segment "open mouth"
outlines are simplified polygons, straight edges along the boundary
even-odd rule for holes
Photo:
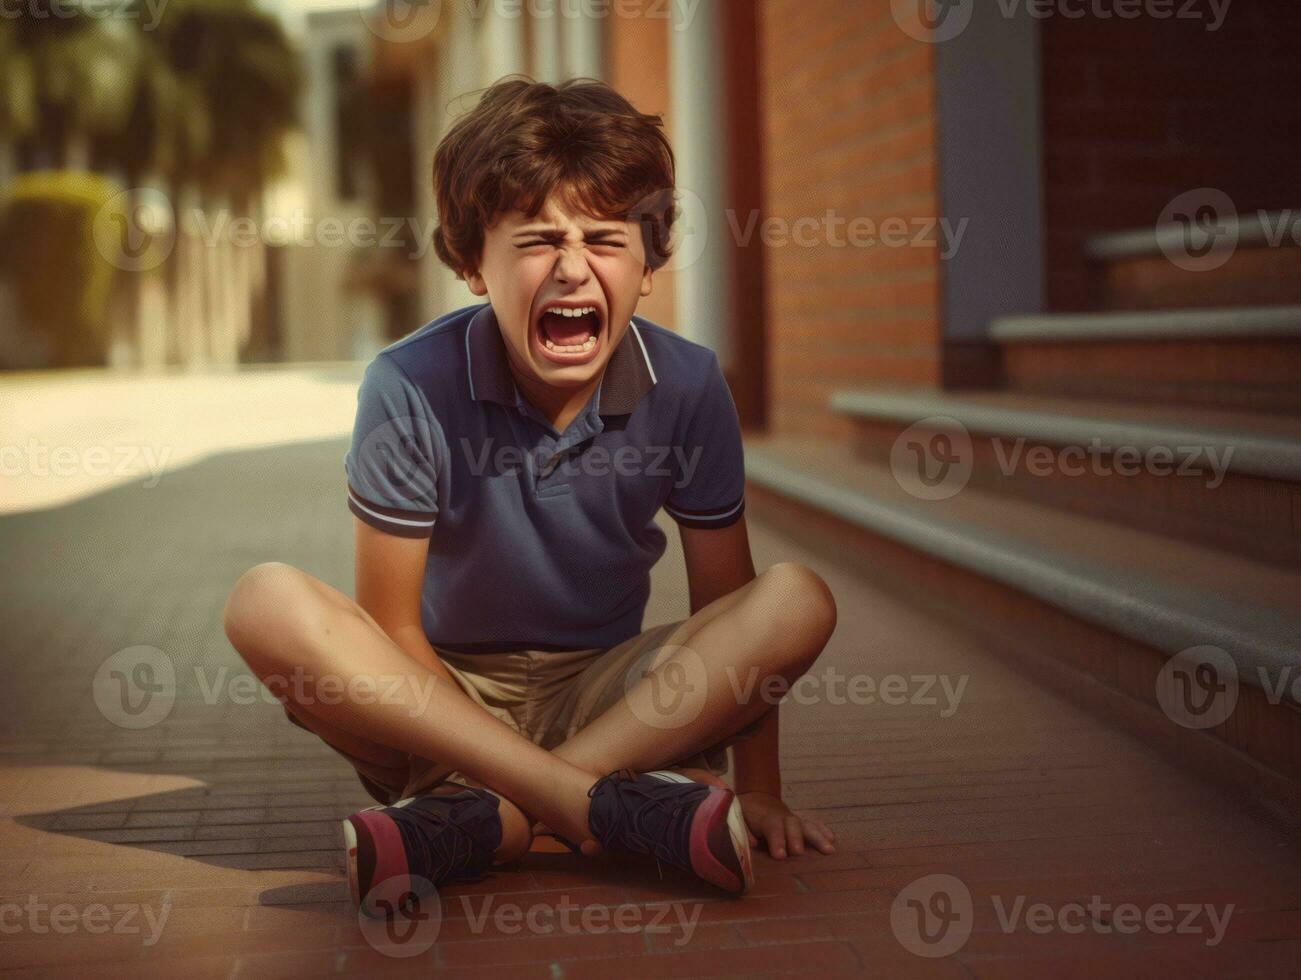
[[[571,363],[587,360],[599,347],[603,318],[600,308],[595,305],[582,305],[578,306],[551,304],[546,307],[537,319],[535,334],[542,352],[551,359]]]

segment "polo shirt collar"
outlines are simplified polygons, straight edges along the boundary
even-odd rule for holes
[[[516,406],[516,385],[509,366],[507,351],[491,304],[485,304],[472,318],[467,328],[466,343],[467,372],[472,398],[477,401],[490,400],[510,406]],[[654,370],[636,324],[632,322],[607,363],[599,387],[598,415],[629,415],[640,400],[657,381]]]

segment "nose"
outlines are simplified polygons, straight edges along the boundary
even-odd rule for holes
[[[574,284],[581,285],[589,279],[591,274],[585,255],[582,243],[568,244],[562,249],[554,267],[553,274],[556,281],[567,285]]]

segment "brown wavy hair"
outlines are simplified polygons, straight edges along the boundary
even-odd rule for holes
[[[655,270],[666,264],[671,254],[670,232],[678,213],[674,201],[675,159],[660,115],[641,113],[611,87],[594,79],[574,78],[554,86],[521,76],[509,76],[486,89],[474,108],[460,116],[438,145],[433,160],[433,182],[439,223],[432,234],[436,255],[461,278],[479,268],[485,231],[501,213],[514,209],[535,218],[553,191],[570,207],[602,220],[635,221],[640,225],[648,265]]]

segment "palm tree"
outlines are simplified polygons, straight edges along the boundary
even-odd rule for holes
[[[134,79],[145,42],[133,22],[121,16],[102,17],[34,18],[29,14],[13,20],[16,35],[31,60],[40,128],[36,138],[47,156],[58,166],[82,170],[91,168],[90,145],[99,136],[123,131],[131,111]]]
[[[302,77],[298,56],[277,19],[257,8],[253,0],[170,0],[154,30],[143,29],[149,20],[141,0],[131,0],[133,5],[113,17],[38,18],[28,14],[0,19],[0,178],[13,169],[16,146],[39,165],[76,169],[103,168],[120,174],[132,191],[151,184],[164,191],[177,209],[193,201],[205,209],[230,208],[230,218],[251,214],[266,182],[283,170],[282,139],[297,123]],[[167,267],[173,333],[198,338],[204,323],[215,323],[225,342],[224,360],[238,357],[229,339],[247,329],[254,258],[247,249],[204,249],[180,233]],[[136,275],[127,292],[140,288],[142,276]],[[206,301],[213,316],[200,308]]]
[[[183,143],[172,183],[173,200],[198,203],[205,211],[222,210],[232,219],[249,216],[265,183],[283,170],[282,139],[297,124],[302,78],[298,56],[277,20],[258,10],[250,0],[182,0],[172,3],[160,23],[158,44],[172,73],[186,81],[205,110],[207,140],[202,152],[189,157],[194,147]],[[263,258],[261,250],[233,249],[224,241],[215,249],[202,250],[183,234],[177,239],[177,269],[187,270],[192,279],[218,274],[207,291],[209,334],[225,345],[223,359],[232,359],[231,340],[248,334],[254,258]],[[173,294],[181,336],[194,338],[198,300],[185,292],[188,283],[181,281]]]

